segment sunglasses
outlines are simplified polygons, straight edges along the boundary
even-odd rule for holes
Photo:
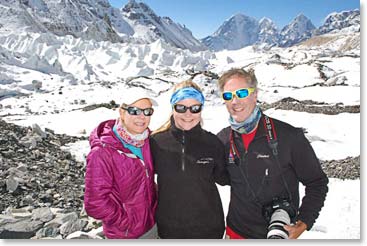
[[[232,101],[235,95],[238,99],[243,99],[245,98],[255,91],[255,88],[242,88],[235,91],[226,91],[222,93],[222,98],[226,101]]]
[[[175,104],[173,107],[176,112],[179,113],[184,113],[189,109],[191,113],[195,114],[201,112],[202,108],[202,104],[193,105],[188,107],[188,106],[183,105],[179,104]]]
[[[141,109],[137,107],[133,107],[132,106],[128,107],[120,107],[123,109],[127,111],[129,113],[127,114],[134,115],[140,115],[142,113],[146,116],[151,116],[153,114],[154,110],[153,108],[149,108]]]

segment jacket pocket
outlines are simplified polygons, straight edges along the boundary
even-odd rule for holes
[[[127,211],[127,223],[128,223],[126,227],[125,233],[131,237],[138,237],[142,235],[142,234],[146,232],[145,230],[147,225],[150,221],[150,211],[146,204],[138,203],[140,204],[135,204],[130,206],[126,205]]]

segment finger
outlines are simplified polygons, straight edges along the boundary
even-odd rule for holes
[[[286,225],[282,227],[289,232],[292,231],[293,227],[292,229],[292,226]]]

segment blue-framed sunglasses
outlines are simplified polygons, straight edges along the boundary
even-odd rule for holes
[[[146,116],[150,116],[154,113],[154,109],[152,108],[147,108],[143,109],[136,107],[131,106],[127,107],[120,107],[125,110],[131,115],[140,115],[142,113]]]
[[[228,101],[232,101],[235,95],[238,99],[243,99],[250,95],[251,94],[255,91],[255,88],[241,88],[235,91],[226,91],[222,93],[222,96],[223,100]]]

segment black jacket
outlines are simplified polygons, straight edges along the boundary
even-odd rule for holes
[[[273,198],[289,198],[285,185],[280,174],[282,172],[290,191],[292,199],[291,202],[294,208],[298,209],[298,216],[294,219],[303,221],[307,226],[308,231],[311,228],[318,216],[320,211],[323,206],[327,191],[328,178],[323,171],[311,145],[305,137],[302,129],[294,127],[286,123],[273,119],[275,129],[278,143],[278,154],[281,171],[275,159],[267,140],[267,131],[265,130],[264,115],[260,119],[257,131],[253,140],[246,151],[240,134],[236,132],[232,131],[234,142],[239,154],[239,158],[231,158],[230,151],[230,138],[231,128],[227,127],[217,134],[226,147],[226,155],[228,158],[227,168],[230,176],[231,184],[231,197],[229,209],[227,217],[227,225],[237,233],[246,238],[266,238],[268,222],[263,215],[263,208],[265,204],[271,203]],[[299,208],[299,181],[305,186],[305,195],[302,199],[302,204]]]
[[[220,140],[213,134],[203,130],[199,124],[189,131],[183,131],[175,127],[172,119],[172,126],[168,131],[162,132],[152,136],[151,141],[151,148],[156,172],[158,175],[158,205],[156,216],[159,236],[162,238],[222,238],[224,233],[224,215],[221,200],[216,186],[216,182],[222,185],[230,183],[225,166],[225,162],[224,147]]]

